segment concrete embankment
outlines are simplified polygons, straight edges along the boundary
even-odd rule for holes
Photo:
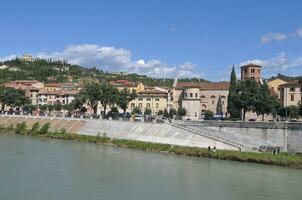
[[[233,122],[196,122],[180,121],[172,123],[148,123],[123,121],[91,120],[64,118],[50,118],[36,117],[14,116],[0,116],[0,125],[7,126],[11,124],[15,125],[24,121],[30,128],[34,123],[38,122],[42,125],[49,122],[52,131],[56,131],[64,129],[68,132],[85,135],[98,136],[106,136],[111,138],[133,140],[156,143],[168,144],[195,147],[201,147],[206,148],[209,146],[221,149],[238,150],[249,151],[264,148],[273,148],[280,147],[281,151],[296,152],[302,153],[302,125],[298,123],[294,124],[274,123],[255,123]]]
[[[177,124],[181,126],[196,130],[196,131],[205,132],[211,135],[227,140],[251,146],[256,148],[267,147],[281,147],[283,151],[294,152],[302,153],[302,123],[289,123],[257,122],[241,122],[219,121],[218,122],[212,121],[195,122],[193,121],[186,122],[178,121]]]
[[[90,135],[97,136],[95,135],[106,136],[111,138],[133,140],[157,143],[176,145],[207,148],[209,146],[221,149],[238,150],[238,147],[234,145],[199,135],[170,125],[165,123],[155,123],[129,122],[119,121],[97,120],[66,119],[35,117],[13,116],[0,116],[0,125],[8,126],[11,124],[15,125],[24,121],[30,128],[34,123],[38,122],[41,124],[50,123],[51,130],[54,131],[59,130],[64,128],[67,132],[70,132],[85,135]]]

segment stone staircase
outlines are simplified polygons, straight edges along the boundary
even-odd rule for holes
[[[166,123],[168,124],[175,127],[189,132],[198,135],[214,140],[218,142],[220,142],[231,146],[237,148],[242,151],[253,151],[253,147],[251,146],[240,143],[223,138],[216,136],[206,131],[201,130],[199,129],[195,129],[182,125],[172,122],[170,123]]]

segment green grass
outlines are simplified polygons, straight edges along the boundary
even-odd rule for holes
[[[146,142],[129,140],[113,139],[107,137],[93,136],[83,135],[68,133],[64,130],[53,132],[48,131],[49,126],[45,125],[40,128],[37,124],[34,132],[33,129],[29,129],[22,123],[15,126],[11,125],[7,127],[0,127],[0,133],[12,133],[56,139],[69,140],[79,142],[94,143],[109,144],[121,147],[128,148],[138,149],[146,151],[164,152],[183,156],[202,157],[212,158],[222,160],[230,160],[235,161],[256,163],[274,165],[302,169],[302,156],[297,154],[282,153],[278,154],[267,153],[249,152],[243,152],[227,150],[216,150],[216,152],[210,151],[206,148],[188,147]]]

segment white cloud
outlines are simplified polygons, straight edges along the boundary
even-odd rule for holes
[[[0,61],[3,61],[1,62],[14,59],[18,56],[16,55],[10,55],[8,56],[7,56],[1,58],[0,56]]]
[[[295,33],[295,35],[302,38],[302,28],[298,29]]]
[[[275,42],[281,42],[286,40],[290,38],[295,38],[299,37],[302,38],[302,28],[300,28],[295,31],[296,32],[288,33],[281,33],[283,32],[275,33],[269,33],[262,36],[261,39],[259,46],[270,43]]]
[[[189,62],[177,65],[169,65],[160,60],[155,59],[147,60],[142,59],[134,60],[131,59],[132,54],[130,50],[119,48],[102,46],[95,44],[80,44],[78,45],[71,45],[66,47],[63,51],[51,52],[41,52],[34,55],[34,57],[43,58],[51,58],[55,59],[66,60],[70,63],[87,67],[91,67],[94,66],[106,71],[116,72],[117,71],[128,72],[141,74],[145,74],[149,76],[156,77],[184,77],[188,78],[195,77],[199,77],[203,76],[198,71],[197,65]],[[11,58],[16,57],[16,55],[12,55],[14,56],[5,57],[1,59],[8,60]]]
[[[286,72],[290,70],[295,70],[297,74],[297,75],[301,75],[302,71],[302,56],[300,57],[296,57],[292,58],[288,57],[286,53],[282,52],[276,56],[272,58],[265,60],[257,59],[244,61],[239,64],[241,66],[251,63],[261,65],[263,68],[264,73],[269,76],[273,75],[277,73],[282,73]]]
[[[282,33],[269,33],[267,34],[262,36],[261,39],[261,44],[265,44],[270,43],[275,41],[280,42],[281,42],[287,39],[289,37],[286,34]]]

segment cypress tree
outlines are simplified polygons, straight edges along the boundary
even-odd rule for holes
[[[236,105],[236,100],[238,96],[237,93],[237,80],[235,71],[234,66],[233,66],[230,79],[230,84],[229,88],[228,101],[227,110],[230,115],[231,118],[240,118],[240,110]]]

